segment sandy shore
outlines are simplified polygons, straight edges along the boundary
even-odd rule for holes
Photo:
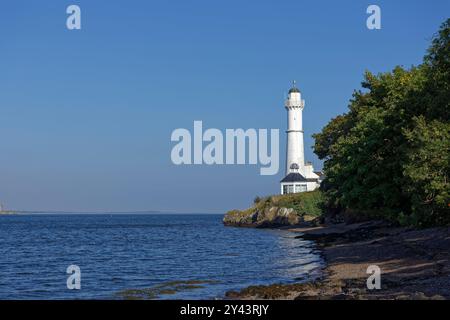
[[[228,292],[226,297],[238,299],[450,299],[450,228],[439,228],[420,230],[391,227],[385,223],[376,221],[356,224],[338,224],[316,227],[294,228],[289,230],[299,234],[298,237],[315,241],[321,249],[327,265],[324,271],[323,279],[313,283],[284,285],[252,286],[238,292]],[[381,290],[368,290],[366,283],[369,276],[366,272],[369,265],[377,265],[381,270]]]

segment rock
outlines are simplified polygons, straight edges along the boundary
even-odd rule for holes
[[[264,228],[272,228],[286,226],[293,226],[301,224],[304,220],[302,215],[296,212],[293,208],[275,207],[270,207],[263,210],[243,211],[234,210],[227,213],[223,220],[224,225],[229,226],[247,227]]]

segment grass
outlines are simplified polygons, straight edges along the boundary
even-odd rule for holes
[[[303,216],[317,217],[321,215],[322,211],[321,207],[323,199],[323,196],[320,190],[314,190],[316,191],[284,195],[278,195],[261,198],[257,198],[258,200],[253,206],[245,210],[232,210],[227,213],[229,216],[245,217],[257,211],[263,211],[272,207],[285,208],[292,208],[299,214]]]

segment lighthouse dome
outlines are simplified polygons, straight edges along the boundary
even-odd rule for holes
[[[300,93],[300,91],[297,87],[296,85],[296,81],[295,80],[292,82],[292,86],[290,90],[289,89],[289,94],[294,93]]]

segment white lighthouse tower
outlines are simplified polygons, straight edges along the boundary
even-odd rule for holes
[[[301,99],[301,95],[300,91],[296,86],[293,80],[293,86],[289,91],[287,100],[285,102],[285,106],[288,116],[287,137],[286,160],[286,175],[292,172],[291,165],[295,164],[299,165],[299,169],[300,173],[304,173],[304,150],[303,137],[302,114],[305,105],[305,101]]]
[[[319,176],[314,171],[312,163],[305,163],[304,152],[304,136],[302,120],[302,113],[305,106],[305,101],[302,99],[300,90],[296,86],[295,80],[293,82],[293,86],[289,91],[287,99],[285,102],[285,107],[287,111],[288,119],[287,131],[286,160],[286,176],[281,182],[281,194],[295,193],[315,190],[319,185]]]

